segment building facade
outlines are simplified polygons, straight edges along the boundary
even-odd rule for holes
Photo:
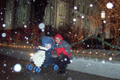
[[[59,29],[59,26],[63,26],[65,29],[65,26],[69,26],[73,25],[77,28],[82,28],[80,29],[84,30],[84,35],[86,36],[90,34],[96,34],[94,35],[101,34],[101,29],[102,31],[101,26],[102,25],[101,22],[100,15],[98,15],[96,14],[101,12],[101,9],[100,11],[99,7],[95,1],[91,0],[50,0],[49,4],[46,6],[44,19],[44,23],[47,25],[52,25],[54,28]],[[106,35],[105,34],[105,38],[110,38],[110,36],[106,36],[109,34],[110,34],[110,30],[109,29],[106,33],[108,34]],[[94,20],[96,17],[97,19],[98,17],[99,21]],[[94,16],[95,17],[93,20],[92,17],[90,16]],[[100,25],[97,25],[98,24]]]
[[[24,28],[24,26],[28,27],[29,29],[31,27],[33,22],[34,22],[35,18],[35,9],[34,11],[35,7],[34,9],[34,4],[32,0],[7,0],[6,6],[5,17],[5,22],[4,20],[5,24],[5,30],[9,29]]]

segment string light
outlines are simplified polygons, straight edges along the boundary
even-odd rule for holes
[[[98,54],[97,51],[96,54]]]
[[[85,53],[84,50],[83,53]]]

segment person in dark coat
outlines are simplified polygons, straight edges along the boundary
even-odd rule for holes
[[[55,35],[54,39],[55,43],[55,50],[58,57],[54,59],[53,60],[54,63],[58,65],[60,70],[56,73],[61,74],[65,73],[65,72],[67,65],[67,64],[71,63],[70,60],[72,60],[71,53],[71,49],[69,43],[64,40],[63,39],[61,35],[60,34],[56,34],[58,35]]]
[[[101,48],[101,44],[102,44],[97,38],[96,41],[96,49],[100,49]],[[97,37],[100,38],[100,34],[98,34]]]
[[[120,47],[120,33],[117,38],[117,43],[118,47]],[[118,51],[119,50],[120,50],[119,48]]]
[[[46,58],[45,56],[45,60],[43,64],[43,67],[46,67],[48,65],[52,65],[52,61],[50,60],[52,60],[52,56],[51,53],[54,49],[54,39],[50,37],[46,36],[43,36],[41,40],[42,42],[42,46],[48,48],[48,49],[45,54]]]

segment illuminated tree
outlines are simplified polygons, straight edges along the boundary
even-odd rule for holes
[[[6,29],[6,34],[5,41],[6,39],[8,43],[11,43],[12,42],[11,33],[11,29],[7,30]]]
[[[115,39],[110,43],[117,46],[116,41],[116,37],[117,39],[119,32],[120,34],[120,7],[119,9],[120,4],[120,0],[97,0],[98,5],[100,8],[100,9],[105,11],[106,15],[106,17],[105,18],[107,27],[106,27],[105,31],[108,29],[110,29],[111,36],[110,34],[111,38]],[[106,7],[106,6],[108,2],[110,2],[114,5],[113,8],[109,9]]]
[[[38,45],[37,42],[37,41],[39,37],[40,36],[39,31],[38,25],[34,25],[33,27],[32,34],[32,44]]]
[[[16,42],[20,41],[20,35],[21,37],[20,30],[18,30],[16,40]]]

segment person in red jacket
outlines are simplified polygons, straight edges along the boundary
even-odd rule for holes
[[[67,64],[71,63],[70,60],[72,59],[71,54],[71,49],[69,43],[64,40],[63,39],[61,35],[60,34],[56,34],[54,38],[55,44],[55,50],[58,57],[55,59],[54,58],[54,63],[56,63],[59,67],[60,71],[56,72],[59,74],[61,74],[65,73],[65,70],[67,66]]]

